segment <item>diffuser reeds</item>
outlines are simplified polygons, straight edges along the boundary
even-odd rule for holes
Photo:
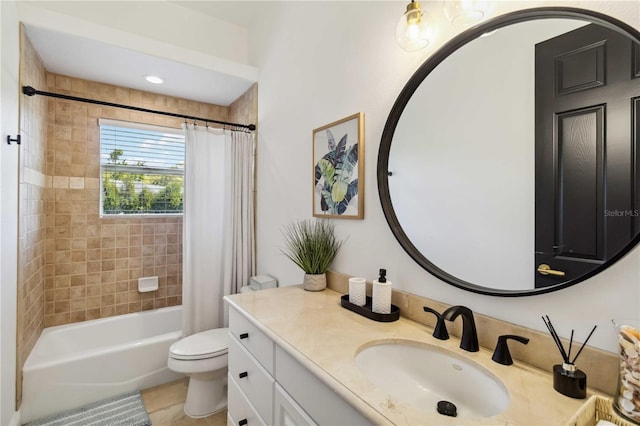
[[[575,365],[576,360],[582,351],[586,344],[593,334],[598,325],[594,325],[594,326],[589,334],[580,347],[573,359],[570,359],[572,348],[574,333],[573,328],[571,331],[571,335],[569,344],[568,353],[565,349],[548,315],[544,315],[542,319],[550,333],[555,343],[559,350],[565,364],[571,365]]]

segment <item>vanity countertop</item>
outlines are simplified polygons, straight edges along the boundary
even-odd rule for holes
[[[459,339],[455,337],[442,341],[433,338],[429,327],[402,317],[398,321],[387,323],[373,321],[341,307],[340,302],[341,293],[328,289],[318,292],[304,291],[301,286],[290,286],[228,296],[224,299],[250,319],[275,342],[375,424],[416,425],[436,424],[441,425],[564,425],[586,400],[578,400],[561,395],[553,389],[552,375],[516,361],[509,367],[491,361],[492,351],[482,347],[479,352],[471,353],[458,348]],[[360,349],[376,340],[407,340],[423,342],[450,350],[469,358],[487,369],[500,378],[509,391],[511,402],[506,411],[492,418],[464,419],[443,416],[434,411],[422,410],[399,402],[383,390],[370,383],[355,364],[354,358]]]

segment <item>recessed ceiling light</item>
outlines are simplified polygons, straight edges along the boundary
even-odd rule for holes
[[[157,76],[152,75],[148,75],[144,78],[149,82],[155,84],[161,84],[163,83],[163,79]]]

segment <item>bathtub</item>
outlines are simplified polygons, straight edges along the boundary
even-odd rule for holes
[[[68,409],[77,407],[106,398],[130,391],[142,389],[176,380],[184,376],[167,369],[169,346],[181,337],[182,317],[182,306],[176,306],[47,328],[44,329],[23,368],[23,399],[21,409],[21,419],[24,423]]]

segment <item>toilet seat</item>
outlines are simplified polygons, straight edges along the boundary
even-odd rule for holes
[[[228,350],[229,335],[228,328],[219,328],[204,331],[189,336],[178,341],[171,345],[170,350],[170,357],[177,360],[200,360],[217,357],[226,354]]]

